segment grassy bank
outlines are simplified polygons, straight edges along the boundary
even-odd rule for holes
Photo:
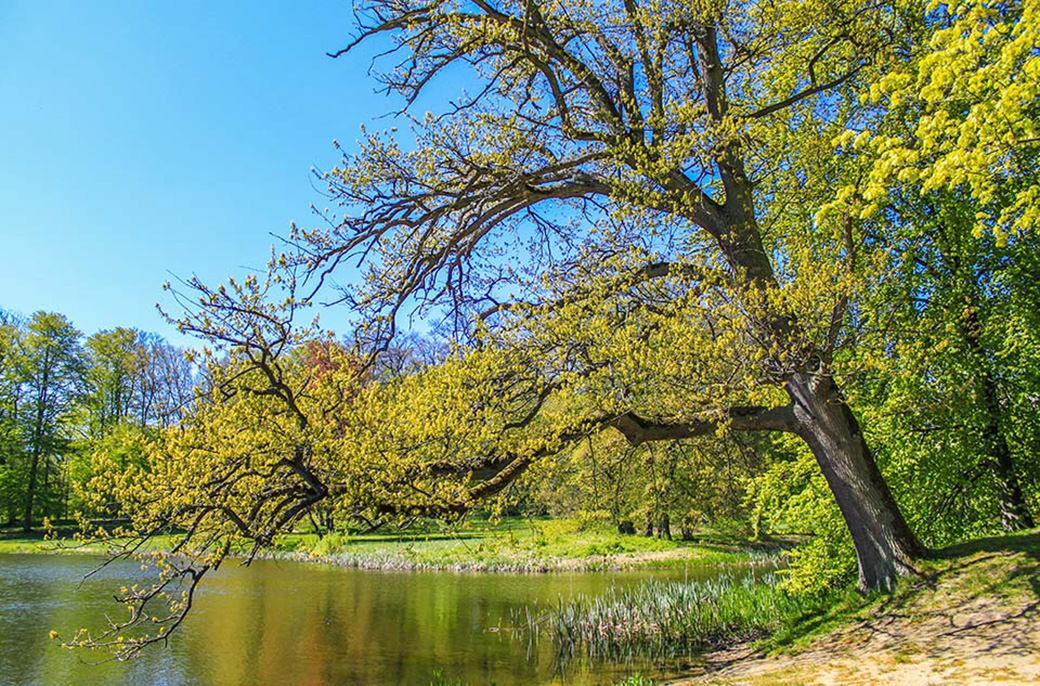
[[[1040,683],[1040,529],[1016,535],[975,540],[939,551],[919,564],[920,576],[906,579],[894,594],[863,598],[851,593],[818,614],[789,625],[761,641],[710,655],[705,673],[674,683],[766,686],[825,683],[961,684]]]
[[[264,556],[369,569],[522,572],[579,571],[664,568],[703,565],[739,565],[774,563],[783,556],[784,543],[753,543],[716,531],[704,530],[692,541],[665,540],[634,535],[622,535],[602,524],[584,525],[577,520],[506,518],[495,523],[477,519],[450,527],[433,522],[406,531],[366,534],[335,532],[320,537],[308,531],[280,536]],[[44,541],[41,533],[29,538],[17,532],[0,533],[0,553],[104,552],[101,546],[70,548],[72,531],[62,530],[57,541]]]
[[[710,531],[693,541],[673,541],[630,535],[621,535],[603,526],[581,526],[576,520],[506,519],[495,524],[477,521],[453,529],[406,533],[392,536],[346,536],[334,534],[319,539],[312,534],[298,534],[282,537],[271,555],[318,561],[345,566],[379,569],[435,569],[460,571],[534,572],[664,568],[694,565],[741,565],[776,561],[783,551],[782,545],[763,545],[722,538]]]

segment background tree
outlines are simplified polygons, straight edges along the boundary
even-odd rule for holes
[[[172,345],[156,334],[137,332],[136,361],[134,365],[140,376],[137,386],[138,393],[132,404],[137,423],[141,426],[156,426],[164,428],[177,423],[185,410],[189,409],[194,398],[194,387],[197,381],[196,369],[190,356],[182,349]]]
[[[666,538],[675,535],[688,540],[707,526],[726,532],[747,532],[746,485],[761,473],[767,453],[764,446],[746,444],[739,433],[722,439],[704,439],[633,447],[617,434],[600,433],[532,469],[530,481],[534,487],[525,489],[519,496],[528,511],[545,511],[554,516],[593,520],[601,513],[622,533],[653,535]]]
[[[1023,479],[1033,479],[1030,459],[1034,446],[1014,437],[1035,434],[1035,416],[1019,410],[1022,398],[1038,386],[1030,361],[1033,348],[1030,340],[1013,340],[1033,328],[1022,319],[1031,319],[1037,305],[1034,236],[1019,237],[1000,247],[990,234],[982,238],[973,237],[974,204],[935,192],[915,203],[909,201],[899,204],[904,216],[891,224],[905,227],[893,248],[901,279],[892,279],[879,295],[888,303],[878,305],[878,311],[895,314],[873,345],[887,345],[888,356],[906,368],[902,374],[889,374],[887,388],[875,387],[884,398],[882,421],[895,436],[929,436],[917,446],[893,444],[893,452],[905,461],[911,454],[934,451],[938,445],[948,454],[931,456],[926,464],[911,468],[915,479],[939,478],[931,490],[939,507],[929,507],[929,529],[938,525],[950,527],[944,539],[957,530],[957,522],[976,527],[996,520],[1006,532],[1034,526]],[[967,506],[980,509],[976,516],[950,511]],[[892,313],[891,307],[898,304],[902,311]]]
[[[157,335],[126,328],[119,327],[112,330],[99,332],[86,340],[89,354],[91,395],[89,405],[92,409],[88,422],[92,436],[100,436],[109,432],[116,423],[129,420],[140,426],[168,426],[178,420],[180,413],[191,404],[195,379],[191,362],[183,351],[172,346]]]
[[[121,507],[108,497],[100,506],[91,489],[112,481],[125,480],[146,467],[145,448],[155,440],[154,428],[175,425],[194,398],[195,371],[185,354],[157,336],[122,327],[94,334],[82,345],[80,333],[60,314],[36,313],[28,322],[0,311],[0,521],[11,526],[19,519],[24,527],[44,517],[63,518],[80,509],[85,516],[109,516]],[[115,491],[107,485],[101,490],[110,495]]]
[[[928,32],[918,47],[870,86],[869,101],[882,105],[835,139],[847,164],[859,169],[822,209],[817,218],[839,215],[867,222],[877,251],[887,262],[875,284],[866,319],[874,387],[864,396],[880,402],[878,434],[888,440],[907,493],[932,493],[941,506],[922,506],[920,524],[942,542],[968,531],[987,530],[993,518],[985,514],[994,503],[1004,530],[1032,527],[1034,520],[1023,479],[1030,481],[1035,417],[1024,409],[1037,381],[1032,366],[1035,312],[1035,234],[1040,144],[1037,101],[1040,37],[1036,2],[993,3],[968,1],[934,6],[927,15]]]
[[[15,523],[20,515],[18,504],[22,502],[20,495],[24,487],[22,469],[24,458],[24,446],[21,440],[19,420],[19,411],[23,409],[22,404],[21,363],[20,359],[21,345],[20,339],[21,335],[20,322],[11,314],[0,310],[0,500],[2,521],[8,525]]]
[[[133,403],[143,380],[142,370],[139,365],[143,357],[140,353],[139,333],[133,329],[117,328],[110,331],[101,331],[89,337],[86,342],[88,357],[88,380],[90,391],[87,402],[90,411],[87,421],[89,434],[93,437],[101,437],[110,432],[115,425],[131,416]]]
[[[37,312],[26,322],[20,359],[25,388],[24,408],[19,418],[26,457],[25,482],[22,525],[25,531],[31,530],[38,500],[51,494],[62,478],[59,468],[71,442],[70,423],[76,404],[83,395],[85,370],[80,332],[61,314]]]

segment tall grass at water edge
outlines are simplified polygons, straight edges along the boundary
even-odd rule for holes
[[[704,581],[686,582],[647,582],[630,589],[611,588],[606,593],[590,596],[581,594],[565,600],[561,596],[556,606],[540,613],[529,608],[514,620],[514,624],[526,629],[530,637],[547,636],[554,644],[562,658],[583,653],[591,657],[616,659],[637,656],[655,658],[685,655],[700,648],[727,641],[754,638],[791,624],[799,618],[819,608],[819,600],[790,594],[777,587],[777,579],[772,573],[759,578],[726,576]]]

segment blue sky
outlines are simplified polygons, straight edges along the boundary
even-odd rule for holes
[[[330,142],[337,137],[349,150],[363,122],[383,128],[391,122],[375,118],[393,108],[394,101],[376,92],[365,52],[332,61],[324,54],[345,45],[352,25],[349,1],[223,3],[191,2],[52,2],[44,0],[0,1],[0,307],[27,314],[40,309],[65,313],[86,334],[123,324],[157,332],[186,344],[155,312],[156,301],[173,306],[160,287],[172,275],[196,274],[212,283],[265,262],[274,239],[268,234],[286,234],[289,223],[314,224],[309,205],[322,203],[309,172],[312,167],[329,168],[338,158]]]

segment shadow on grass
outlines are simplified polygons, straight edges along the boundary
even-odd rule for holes
[[[998,577],[987,579],[974,587],[966,600],[971,600],[983,594],[992,592],[999,586],[1005,586],[1024,577],[1028,582],[1035,596],[1040,597],[1040,543],[1040,528],[1013,534],[976,539],[929,552],[927,560],[950,563],[938,569],[925,571],[922,576],[922,583],[932,588],[944,577],[1007,554],[1023,554],[1032,564],[1014,566]]]
[[[0,541],[43,541],[45,536],[45,531],[35,529],[29,532],[26,532],[19,528],[10,530],[0,530]]]
[[[1040,529],[1034,529],[1029,531],[1008,535],[976,539],[933,551],[928,555],[932,559],[955,559],[981,552],[1022,552],[1040,562]]]
[[[924,565],[920,576],[902,585],[892,594],[880,592],[865,595],[849,590],[822,598],[817,612],[798,618],[792,625],[782,628],[759,644],[756,654],[766,654],[795,647],[823,634],[852,625],[866,637],[875,634],[885,634],[887,626],[898,620],[939,619],[950,626],[949,635],[989,626],[995,629],[1003,622],[1037,612],[1040,601],[1040,528],[1015,534],[982,538],[931,551],[922,561]],[[1023,580],[1027,582],[1034,597],[1016,613],[962,626],[956,626],[959,614],[967,611],[982,599],[998,596],[1016,587]],[[923,592],[936,590],[943,580],[1004,557],[1010,554],[1023,554],[1027,562],[1009,563],[1006,568],[997,567],[987,568],[990,572],[965,580],[957,597],[944,599],[942,607],[923,611],[916,609],[908,615],[907,609]],[[1001,636],[996,631],[991,648],[999,649],[1001,640],[1006,640],[1008,645],[1019,643],[1014,636]]]

